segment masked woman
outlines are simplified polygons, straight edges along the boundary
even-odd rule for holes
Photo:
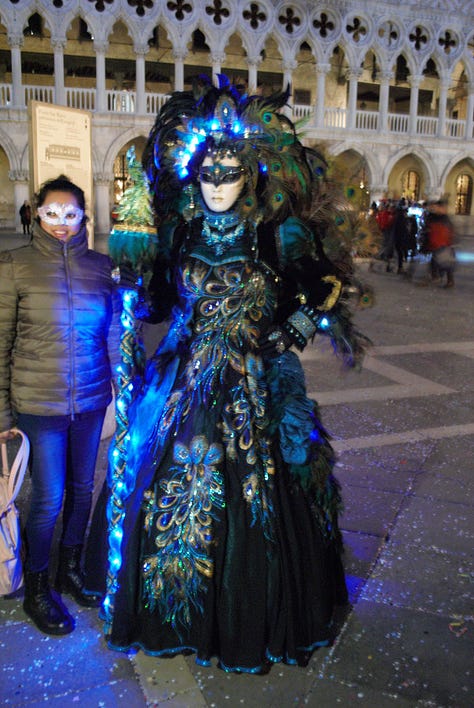
[[[95,465],[106,408],[112,397],[112,363],[118,360],[120,300],[112,275],[112,259],[88,248],[84,191],[64,176],[44,182],[36,196],[36,216],[29,245],[0,254],[0,441],[8,440],[13,422],[28,435],[31,446],[30,466],[32,485],[31,503],[26,521],[26,546],[24,611],[43,633],[62,636],[73,631],[75,622],[59,595],[51,591],[50,562],[54,531],[62,510],[62,526],[56,587],[59,592],[70,595],[82,606],[98,607],[102,596],[84,593],[81,563],[82,549],[91,507]]]
[[[292,347],[302,350],[317,331],[329,333],[348,359],[360,350],[341,298],[342,276],[324,254],[310,226],[299,217],[310,198],[314,176],[309,154],[300,143],[290,122],[278,111],[286,101],[285,93],[269,99],[242,96],[222,79],[219,89],[205,83],[199,92],[175,93],[159,113],[144,156],[159,225],[160,251],[149,290],[157,295],[151,318],[170,318],[169,330],[149,364],[130,411],[130,424],[124,452],[118,443],[111,453],[108,511],[108,569],[103,613],[109,647],[125,650],[136,646],[155,656],[192,651],[204,666],[215,656],[225,671],[262,672],[273,662],[304,665],[314,649],[331,641],[334,606],[347,603],[337,517],[341,498],[332,471],[333,455],[314,402],[306,397],[302,368]],[[348,351],[351,336],[357,351]]]

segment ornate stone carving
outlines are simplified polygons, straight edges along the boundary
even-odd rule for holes
[[[112,172],[94,172],[93,178],[94,184],[100,186],[100,185],[104,186],[108,186],[114,180],[114,176]]]
[[[129,6],[135,9],[136,13],[139,17],[143,17],[145,15],[146,11],[153,8],[153,0],[127,0]]]
[[[174,13],[175,19],[181,22],[186,18],[186,14],[191,14],[193,10],[192,4],[186,0],[170,0],[166,6],[170,12]]]
[[[8,175],[9,179],[14,182],[29,182],[29,171],[20,169],[9,170]]]
[[[113,2],[113,0],[88,0],[89,2],[93,4],[97,12],[102,12],[106,9],[106,5],[111,5]]]
[[[22,34],[14,33],[8,33],[8,43],[11,48],[20,48],[23,46],[24,42],[24,38]]]
[[[212,4],[206,5],[205,10],[206,13],[212,20],[216,25],[220,25],[226,20],[230,17],[230,10],[226,6],[223,0],[212,0]]]

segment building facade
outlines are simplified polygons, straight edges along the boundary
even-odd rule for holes
[[[299,122],[305,144],[323,146],[329,155],[348,169],[362,207],[377,199],[406,197],[416,201],[445,197],[461,231],[474,235],[474,0],[252,0],[0,0],[0,227],[19,226],[19,206],[32,196],[29,176],[28,103],[33,100],[91,111],[92,123],[95,230],[106,234],[114,207],[127,181],[126,151],[133,143],[140,154],[157,112],[171,91],[190,88],[195,75],[224,73],[251,92],[269,93],[290,86],[289,117]]]

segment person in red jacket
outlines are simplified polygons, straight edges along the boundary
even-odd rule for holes
[[[438,200],[430,205],[429,212],[425,224],[427,243],[427,250],[432,253],[431,266],[431,273],[434,281],[440,280],[446,273],[446,280],[445,287],[449,288],[454,286],[455,253],[453,247],[455,234],[453,225],[447,214],[447,203],[443,200]]]
[[[391,262],[394,252],[394,233],[393,229],[394,223],[394,211],[388,202],[382,202],[380,205],[375,218],[382,234],[383,240],[382,249],[378,257],[386,262],[386,268],[387,272],[392,271]]]

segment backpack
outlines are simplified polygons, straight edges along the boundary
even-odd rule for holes
[[[19,449],[10,468],[8,460],[8,448],[7,443],[1,443],[2,461],[2,476],[0,476],[0,596],[9,595],[23,586],[23,570],[21,554],[21,539],[19,514],[15,501],[23,481],[28,461],[30,445],[27,436],[21,431],[17,429],[12,430],[22,438]]]

